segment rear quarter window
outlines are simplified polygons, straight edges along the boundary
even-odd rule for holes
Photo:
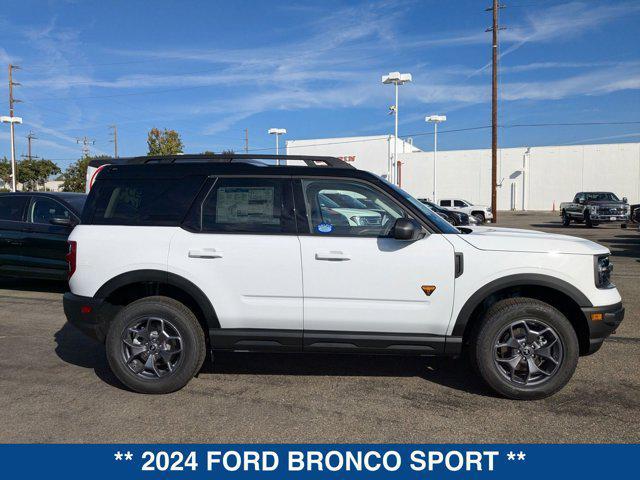
[[[28,196],[22,196],[2,195],[0,198],[0,220],[9,221],[22,221],[24,208],[29,198]]]
[[[171,226],[179,225],[200,189],[204,181],[204,176],[188,176],[180,178],[168,178],[130,179],[124,178],[118,179],[98,180],[93,187],[83,213],[82,223],[110,225]]]

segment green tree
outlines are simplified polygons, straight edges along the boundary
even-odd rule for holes
[[[11,164],[9,160],[5,157],[0,160],[0,179],[6,184],[11,184]]]
[[[48,159],[32,159],[21,160],[17,165],[17,181],[23,184],[23,190],[37,190],[39,186],[43,186],[49,177],[60,173],[61,171],[57,164]]]
[[[86,175],[89,162],[94,159],[108,159],[113,157],[103,155],[97,156],[86,156],[69,165],[63,175],[64,182],[62,187],[63,191],[70,192],[85,192],[86,182]]]
[[[148,155],[169,155],[183,153],[183,144],[179,134],[174,130],[165,129],[161,132],[158,128],[154,128],[149,131],[147,142],[148,146]]]

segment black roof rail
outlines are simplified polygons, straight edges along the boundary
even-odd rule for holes
[[[183,154],[154,156],[122,157],[115,159],[98,159],[89,161],[89,165],[96,166],[107,164],[162,164],[185,163],[240,163],[258,166],[278,166],[268,164],[263,161],[268,160],[297,161],[303,162],[306,166],[313,167],[348,168],[353,169],[356,168],[339,158],[324,156],[288,155],[250,154]],[[293,166],[291,165],[281,165],[284,166]]]

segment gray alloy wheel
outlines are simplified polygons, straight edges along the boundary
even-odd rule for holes
[[[564,350],[561,338],[553,328],[538,319],[524,319],[513,322],[499,332],[494,341],[493,357],[497,369],[504,378],[515,384],[529,386],[538,385],[550,380],[557,372],[563,359]]]
[[[107,359],[114,374],[126,387],[137,392],[151,394],[169,393],[181,389],[195,376],[202,366],[206,353],[205,332],[194,313],[185,305],[175,299],[162,296],[151,296],[137,300],[121,308],[110,323],[105,344]]]
[[[182,350],[183,340],[177,328],[169,321],[155,316],[137,318],[132,320],[122,333],[121,354],[125,363],[130,370],[137,375],[144,378],[159,378],[170,374],[178,368],[182,359]]]

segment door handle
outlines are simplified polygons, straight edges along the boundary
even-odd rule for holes
[[[346,261],[350,260],[350,257],[342,251],[323,251],[315,253],[315,260],[336,261]]]
[[[207,248],[199,250],[189,250],[188,255],[189,258],[202,258],[209,259],[222,258],[222,252],[217,251],[213,248]]]

